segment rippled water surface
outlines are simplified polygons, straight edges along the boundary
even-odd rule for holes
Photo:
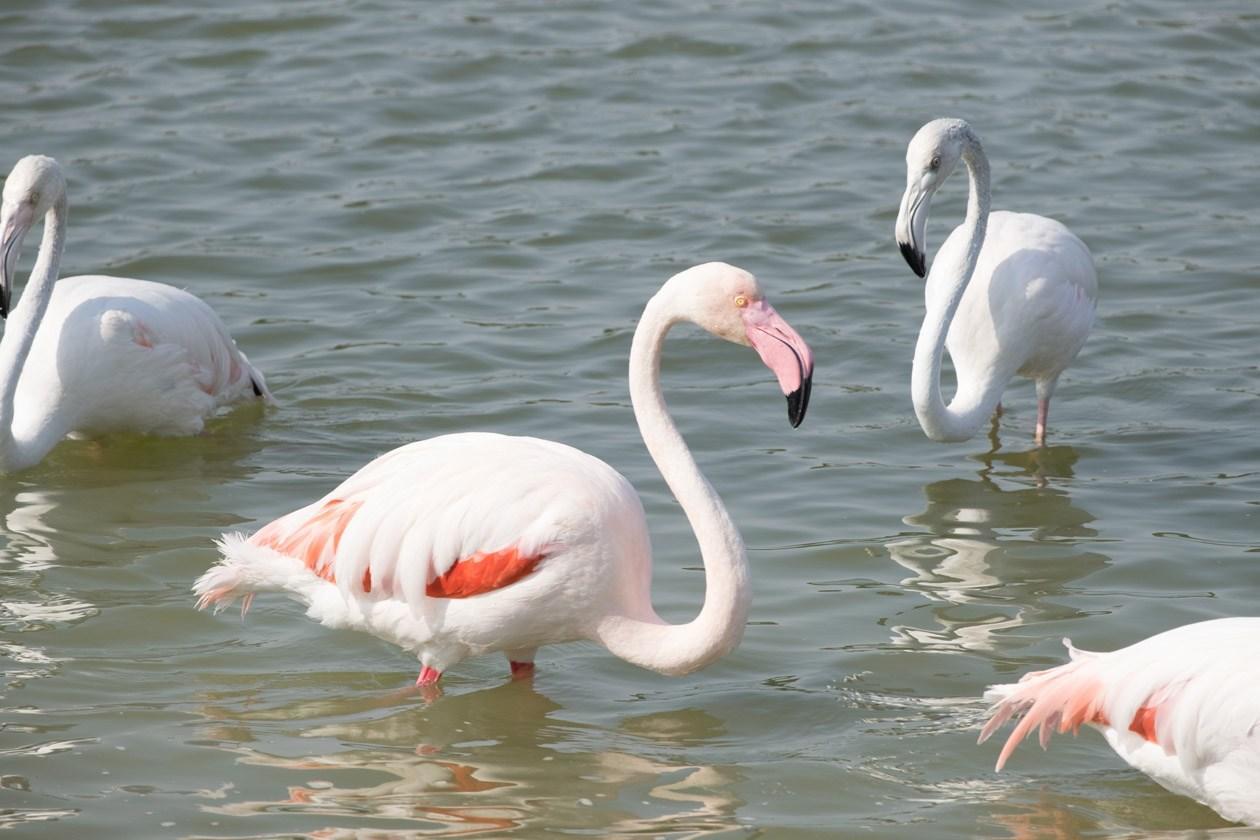
[[[165,2],[7,0],[0,8],[0,170],[32,151],[56,155],[69,170],[71,218],[65,273],[104,272],[172,282],[209,300],[274,386],[279,408],[237,410],[194,439],[66,441],[38,468],[0,479],[0,822],[25,837],[347,835],[905,837],[1124,837],[1227,829],[1213,814],[1130,771],[1093,732],[1026,747],[996,776],[994,744],[975,746],[983,686],[1064,659],[1059,638],[1107,649],[1191,620],[1255,612],[1260,491],[1256,203],[1260,140],[1260,9],[1250,2],[1052,3],[598,3],[219,2],[191,12]],[[713,258],[752,269],[819,358],[811,416],[793,432],[772,379],[749,352],[683,330],[668,343],[664,384],[681,428],[750,544],[756,600],[743,646],[707,671],[676,679],[643,672],[588,644],[545,649],[534,684],[509,682],[500,656],[465,662],[446,676],[446,695],[429,706],[410,691],[415,659],[380,641],[316,626],[281,597],[260,598],[247,620],[194,612],[189,590],[224,530],[251,529],[318,496],[377,453],[417,438],[468,428],[545,435],[585,448],[622,470],[643,493],[657,551],[655,597],[662,615],[684,621],[697,609],[704,586],[693,538],[637,437],[624,378],[630,335],[644,300],[675,270]],[[964,444],[936,445],[922,436],[909,405],[909,365],[923,293],[891,242],[907,140],[926,119],[965,116],[981,133],[993,163],[994,205],[1064,220],[1094,251],[1102,288],[1099,326],[1056,395],[1048,449],[1030,449],[1035,406],[1029,383],[1014,386],[998,430]],[[961,219],[966,188],[957,175],[938,199],[928,233],[934,245]]]

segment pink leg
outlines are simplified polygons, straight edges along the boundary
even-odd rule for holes
[[[533,662],[526,662],[510,661],[511,674],[513,680],[520,680],[533,678],[535,667]]]
[[[1038,446],[1044,446],[1049,400],[1047,399],[1038,400],[1038,415],[1035,430],[1034,443]]]
[[[436,702],[443,694],[439,681],[441,677],[441,672],[425,664],[421,670],[416,685],[423,700],[429,704]]]

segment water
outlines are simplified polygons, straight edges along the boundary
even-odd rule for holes
[[[69,169],[71,222],[65,271],[135,275],[186,287],[210,301],[272,383],[281,407],[236,411],[193,440],[66,441],[37,469],[0,479],[0,822],[27,838],[400,834],[790,837],[1124,837],[1225,829],[1216,816],[1127,769],[1092,732],[1022,749],[1004,774],[994,775],[995,745],[975,746],[983,686],[1063,659],[1060,637],[1107,649],[1192,620],[1255,612],[1258,476],[1254,201],[1260,133],[1260,15],[1251,3],[1058,4],[1055,11],[980,3],[610,4],[227,2],[187,12],[165,3],[8,1],[0,11],[2,169],[27,152],[54,154]],[[582,447],[620,468],[643,493],[657,551],[655,597],[663,615],[685,621],[703,591],[693,539],[636,437],[624,378],[631,330],[644,301],[676,269],[717,257],[750,268],[818,355],[814,404],[802,429],[790,431],[776,386],[750,353],[684,330],[668,344],[665,386],[678,422],[751,546],[755,604],[743,647],[703,673],[671,679],[640,671],[587,644],[544,650],[534,685],[507,682],[501,657],[465,662],[445,677],[446,696],[429,707],[408,692],[415,661],[381,641],[315,626],[289,601],[261,598],[246,621],[194,612],[188,586],[216,557],[211,541],[224,530],[250,529],[318,496],[377,453],[417,438],[470,428],[547,435]],[[972,120],[993,159],[994,205],[1061,218],[1094,250],[1102,286],[1099,324],[1052,406],[1050,448],[1031,451],[1032,386],[1015,385],[997,435],[944,446],[924,439],[908,405],[909,364],[923,293],[891,242],[907,140],[925,120],[943,114]],[[928,236],[933,248],[961,218],[965,189],[957,177],[936,201]]]

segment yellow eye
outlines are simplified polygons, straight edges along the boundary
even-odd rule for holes
[[[734,303],[736,307],[740,308],[744,308],[748,306],[749,300],[746,296],[741,294],[742,295],[737,295],[734,299]]]

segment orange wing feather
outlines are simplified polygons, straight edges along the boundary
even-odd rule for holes
[[[437,598],[463,598],[484,593],[510,585],[533,571],[543,559],[544,555],[523,556],[513,547],[494,552],[480,552],[458,561],[444,574],[436,578],[426,586],[426,596]]]

